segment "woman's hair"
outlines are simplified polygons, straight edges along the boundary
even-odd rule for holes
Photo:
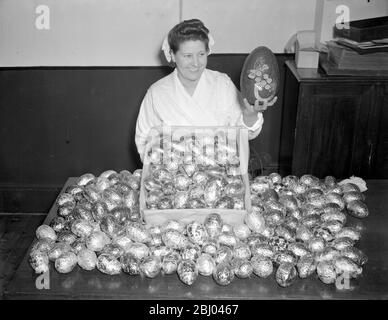
[[[196,19],[192,19],[190,20],[185,20],[173,27],[170,31],[168,35],[168,42],[171,49],[174,54],[178,51],[180,44],[186,41],[191,40],[199,40],[205,43],[206,50],[209,50],[209,40],[208,35],[209,31],[200,20]]]

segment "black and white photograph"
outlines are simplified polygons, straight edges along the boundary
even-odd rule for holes
[[[140,319],[245,318],[255,313],[255,300],[388,300],[388,68],[388,0],[0,0],[0,300],[131,300],[131,311],[139,306]]]

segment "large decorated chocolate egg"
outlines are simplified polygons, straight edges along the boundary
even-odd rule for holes
[[[279,70],[277,61],[275,56],[271,50],[263,45],[253,50],[246,59],[243,66],[240,78],[240,83],[242,96],[247,99],[249,103],[253,105],[257,99],[271,99],[276,96],[279,84]]]

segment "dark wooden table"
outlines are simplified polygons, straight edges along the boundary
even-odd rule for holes
[[[217,285],[211,277],[200,276],[192,286],[187,286],[180,281],[176,274],[164,276],[160,275],[153,279],[130,276],[123,273],[115,276],[110,276],[103,274],[97,270],[89,271],[83,270],[77,266],[70,274],[59,274],[51,262],[49,275],[50,289],[37,289],[35,283],[38,276],[29,265],[28,260],[29,249],[23,260],[3,294],[5,299],[171,299],[175,300],[190,299],[388,299],[388,293],[388,187],[388,180],[371,180],[366,183],[369,189],[366,193],[370,214],[369,218],[363,219],[349,218],[347,225],[362,228],[362,238],[356,246],[367,254],[369,258],[362,275],[359,279],[350,281],[350,289],[337,289],[335,285],[325,285],[317,278],[316,273],[307,279],[297,279],[290,287],[284,288],[277,285],[273,275],[267,279],[263,279],[253,276],[249,279],[237,279],[231,284],[225,287]],[[56,214],[57,206],[53,205],[44,223],[49,223]],[[72,182],[74,178],[69,178],[64,188]]]

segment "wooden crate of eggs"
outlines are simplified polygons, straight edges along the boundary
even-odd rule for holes
[[[143,161],[143,171],[140,194],[140,210],[145,224],[160,225],[170,220],[178,220],[186,223],[194,221],[203,223],[208,213],[218,213],[227,224],[238,225],[243,223],[246,212],[251,210],[250,191],[248,173],[249,146],[247,129],[240,127],[186,127],[180,126],[168,127],[164,126],[153,129],[149,136]]]

